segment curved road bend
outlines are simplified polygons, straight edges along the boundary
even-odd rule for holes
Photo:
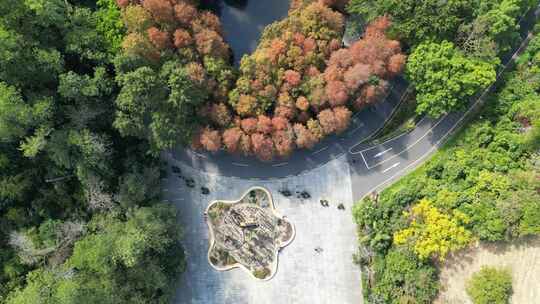
[[[239,157],[222,152],[215,154],[195,152],[189,149],[177,149],[170,154],[174,159],[194,168],[208,173],[247,179],[272,179],[301,174],[323,165],[331,160],[347,154],[351,168],[354,188],[353,195],[355,200],[396,178],[403,175],[410,169],[417,165],[440,146],[465,118],[469,116],[473,111],[495,87],[496,82],[483,91],[474,101],[470,103],[467,110],[448,114],[437,120],[425,118],[420,121],[412,132],[401,135],[377,145],[361,144],[381,128],[408,91],[408,85],[402,77],[394,80],[387,96],[384,101],[354,115],[351,127],[341,137],[335,136],[328,138],[311,150],[298,150],[288,159],[265,163],[252,158]],[[508,70],[516,58],[526,47],[533,36],[528,30],[534,26],[532,20],[536,20],[540,12],[540,4],[532,16],[521,19],[522,37],[521,44],[512,55],[505,58],[497,74],[497,80]]]
[[[332,136],[324,140],[310,150],[304,149],[295,151],[288,159],[277,159],[271,162],[262,162],[252,157],[245,157],[229,154],[223,151],[214,154],[200,151],[194,151],[190,149],[177,149],[171,152],[173,158],[195,169],[209,173],[248,179],[263,179],[282,178],[287,176],[298,175],[318,167],[347,153],[350,148],[359,142],[364,141],[381,129],[394,112],[399,104],[403,100],[408,89],[408,84],[403,78],[399,77],[392,81],[387,95],[383,101],[354,114],[349,129],[339,136]]]
[[[257,301],[266,303],[276,299],[284,303],[298,296],[297,303],[357,303],[361,297],[359,268],[352,266],[350,255],[357,250],[355,228],[350,212],[342,213],[337,210],[310,207],[293,200],[282,199],[282,208],[293,221],[299,232],[291,250],[285,250],[278,277],[262,286],[245,279],[241,272],[215,273],[207,262],[207,232],[201,216],[208,203],[198,191],[186,191],[178,186],[178,179],[170,179],[164,184],[170,200],[182,208],[181,217],[186,230],[184,242],[189,259],[187,274],[179,284],[177,303],[249,303]],[[351,177],[353,196],[356,200],[406,173],[424,160],[459,126],[460,122],[472,115],[473,110],[448,115],[439,120],[423,119],[414,131],[374,146],[355,144],[353,139],[347,147],[342,146],[339,167],[331,170],[330,174],[321,174],[313,197],[321,197],[335,190],[337,201],[350,200],[349,182],[344,192],[339,186],[340,178]],[[259,184],[259,181],[224,179],[217,176],[204,179],[219,183],[219,191],[238,192],[242,187]],[[260,176],[257,167],[242,163],[245,167],[240,167],[231,174],[239,177],[241,171],[243,176]],[[202,169],[219,173],[222,167],[214,166],[214,158],[205,159],[203,154]],[[471,103],[471,109],[481,103],[494,86],[492,86]],[[283,180],[265,180],[265,185],[277,189],[283,186]],[[323,244],[325,250],[323,255],[313,254],[313,244]],[[312,181],[311,176],[299,177],[301,185]],[[289,164],[275,167],[277,171],[287,170]],[[524,49],[530,39],[530,34],[519,48]],[[504,60],[506,69],[512,61]],[[328,148],[316,154],[325,155]],[[184,200],[193,200],[193,203],[184,204]],[[348,159],[348,164],[342,161],[344,156]],[[169,155],[164,155],[174,164]],[[320,166],[323,162],[314,164]],[[334,267],[329,273],[329,267]]]

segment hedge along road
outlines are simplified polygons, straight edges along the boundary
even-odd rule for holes
[[[354,199],[357,199],[400,176],[416,166],[439,147],[465,119],[473,115],[478,106],[482,104],[486,96],[495,88],[497,81],[479,94],[469,104],[467,110],[450,113],[436,120],[429,118],[422,119],[413,131],[399,136],[377,145],[362,144],[369,138],[382,128],[409,91],[407,82],[402,78],[398,77],[391,82],[391,88],[383,101],[354,114],[350,128],[341,135],[326,138],[311,150],[297,150],[287,159],[277,159],[272,162],[262,162],[254,158],[227,154],[224,150],[215,154],[195,151],[185,148],[169,151],[172,158],[196,169],[212,174],[248,179],[274,179],[303,174],[346,154],[350,163],[353,182]],[[522,40],[511,56],[507,56],[497,74],[497,79],[511,67],[518,54],[527,46],[533,35],[527,31],[532,27],[540,11],[540,5],[533,14],[529,14],[531,18],[523,17],[520,22],[522,30]]]

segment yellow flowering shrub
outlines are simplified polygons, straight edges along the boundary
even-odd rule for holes
[[[409,227],[399,231],[394,234],[393,238],[395,245],[407,245],[422,259],[433,257],[443,260],[449,252],[463,248],[471,242],[472,238],[472,234],[462,225],[469,222],[469,218],[462,212],[455,210],[450,214],[445,214],[431,204],[433,203],[427,199],[423,199],[413,206],[411,212],[405,213],[410,219]]]

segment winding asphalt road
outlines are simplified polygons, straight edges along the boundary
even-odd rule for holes
[[[288,159],[264,163],[255,159],[231,155],[224,152],[215,154],[196,152],[189,149],[178,149],[170,151],[173,158],[195,169],[214,174],[249,179],[259,179],[263,180],[283,178],[289,176],[299,175],[324,165],[331,160],[347,154],[353,179],[354,200],[360,198],[388,182],[405,174],[409,169],[413,168],[434,152],[463,121],[470,118],[484,101],[486,96],[494,90],[500,78],[513,64],[519,53],[524,50],[533,36],[527,30],[531,28],[540,12],[540,5],[534,13],[523,17],[520,22],[522,30],[522,42],[511,55],[506,57],[497,74],[497,81],[472,99],[466,110],[450,113],[437,120],[426,117],[421,120],[413,131],[396,137],[378,145],[362,144],[385,125],[386,120],[390,117],[409,90],[407,82],[401,78],[395,79],[384,101],[355,114],[350,129],[341,136],[333,136],[319,143],[314,149],[297,151]]]

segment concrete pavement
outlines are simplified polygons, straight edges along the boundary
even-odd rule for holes
[[[353,204],[350,175],[346,157],[336,159],[304,175],[272,180],[247,180],[202,173],[182,164],[165,155],[164,159],[180,168],[183,176],[194,179],[196,188],[188,188],[183,181],[170,171],[168,178],[164,180],[164,196],[178,208],[181,225],[185,228],[183,241],[187,258],[187,271],[182,275],[178,285],[175,303],[182,304],[328,304],[332,303],[347,304],[358,303],[362,296],[360,270],[352,261],[352,256],[357,249],[355,227],[350,210]],[[206,257],[208,249],[208,228],[203,219],[203,213],[208,204],[215,199],[237,200],[250,186],[262,186],[270,190],[274,199],[276,210],[294,224],[296,231],[295,239],[286,247],[281,250],[278,261],[278,269],[274,278],[266,282],[255,280],[243,270],[237,269],[221,272],[214,270],[209,264]],[[307,191],[311,197],[307,199],[298,198],[298,192]],[[201,185],[211,189],[210,195],[203,195],[200,189]],[[293,195],[287,198],[278,191],[289,189]],[[323,207],[320,203],[321,198],[329,201],[330,207]],[[341,203],[345,205],[345,210],[340,210],[336,207]],[[314,250],[318,247],[323,248],[320,254]]]

